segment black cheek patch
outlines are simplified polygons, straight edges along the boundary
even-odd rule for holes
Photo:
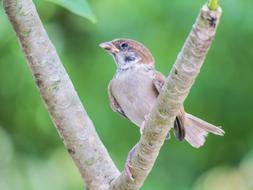
[[[124,60],[126,61],[124,62],[128,62],[136,60],[135,59],[135,57],[127,56],[126,56]]]

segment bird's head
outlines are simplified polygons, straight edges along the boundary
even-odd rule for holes
[[[112,55],[116,63],[118,69],[126,69],[135,65],[142,64],[144,64],[152,66],[154,65],[154,60],[152,55],[148,49],[142,44],[136,41],[128,39],[116,39],[111,41],[102,43],[101,42],[100,47],[107,51],[108,53]]]

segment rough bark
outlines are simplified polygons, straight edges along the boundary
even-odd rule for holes
[[[93,124],[82,105],[82,104],[60,60],[54,47],[50,41],[37,13],[35,6],[31,0],[4,0],[3,2],[6,13],[17,34],[20,43],[39,90],[59,134],[64,142],[66,148],[72,157],[82,176],[86,183],[87,188],[94,190],[100,190],[107,189],[109,184],[119,173],[103,144],[100,140],[96,132]]]
[[[203,63],[212,42],[214,38],[221,14],[221,9],[219,8],[214,11],[209,10],[208,5],[203,6],[197,19],[185,43],[183,48],[179,54],[175,63],[166,81],[166,83],[150,115],[146,121],[144,131],[136,148],[136,151],[131,161],[131,170],[134,180],[132,180],[123,172],[117,179],[113,181],[110,190],[138,190],[143,185],[144,181],[150,172],[154,164],[169,129],[173,128],[174,121],[197,76]]]
[[[88,189],[93,190],[103,190],[107,189],[116,190],[135,190],[140,189],[151,170],[167,135],[168,129],[172,128],[175,118],[190,90],[199,72],[214,37],[221,14],[220,8],[214,11],[209,10],[206,5],[202,8],[189,36],[186,41],[183,48],[179,54],[171,72],[166,80],[166,83],[151,113],[146,122],[144,131],[138,144],[134,155],[131,162],[131,170],[134,180],[129,179],[125,172],[119,173],[108,153],[98,136],[96,132],[93,124],[82,105],[78,96],[60,60],[54,47],[50,41],[37,13],[32,0],[4,0],[4,8],[17,35],[26,58],[42,97],[55,124],[57,130],[63,140],[66,147],[79,169]]]

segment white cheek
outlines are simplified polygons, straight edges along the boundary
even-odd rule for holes
[[[114,58],[116,63],[119,68],[120,66],[120,68],[125,66],[127,64],[124,59],[125,55],[122,53],[118,53]]]
[[[131,61],[131,64],[134,64],[140,62],[141,59],[139,58],[134,59],[136,60]]]
[[[124,66],[126,63],[124,59],[124,55],[119,55],[121,56],[117,56],[117,58],[119,66]]]

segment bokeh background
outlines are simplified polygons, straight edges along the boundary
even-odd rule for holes
[[[224,13],[213,45],[200,74],[185,103],[187,111],[212,123],[223,126],[227,134],[223,137],[210,135],[204,147],[195,150],[185,142],[179,143],[174,137],[164,144],[155,166],[142,189],[162,190],[166,189],[183,190],[253,190],[252,178],[253,174],[253,99],[253,64],[253,23],[252,0],[230,0],[220,2]],[[186,1],[170,0],[140,0],[136,1],[122,0],[93,0],[89,1],[98,21],[95,25],[84,18],[77,16],[58,6],[41,0],[36,0],[36,4],[42,20],[77,90],[82,101],[95,124],[97,131],[118,167],[122,170],[128,152],[137,141],[139,137],[139,131],[135,126],[112,111],[107,100],[107,85],[115,71],[115,66],[111,57],[98,47],[98,43],[121,37],[132,38],[144,43],[153,53],[156,60],[156,68],[167,75],[171,68],[182,46],[201,7],[207,0],[190,0]],[[43,104],[19,46],[15,35],[1,7],[0,12],[0,190],[42,190],[46,189],[61,190],[78,190],[83,188],[81,177],[64,147]]]

